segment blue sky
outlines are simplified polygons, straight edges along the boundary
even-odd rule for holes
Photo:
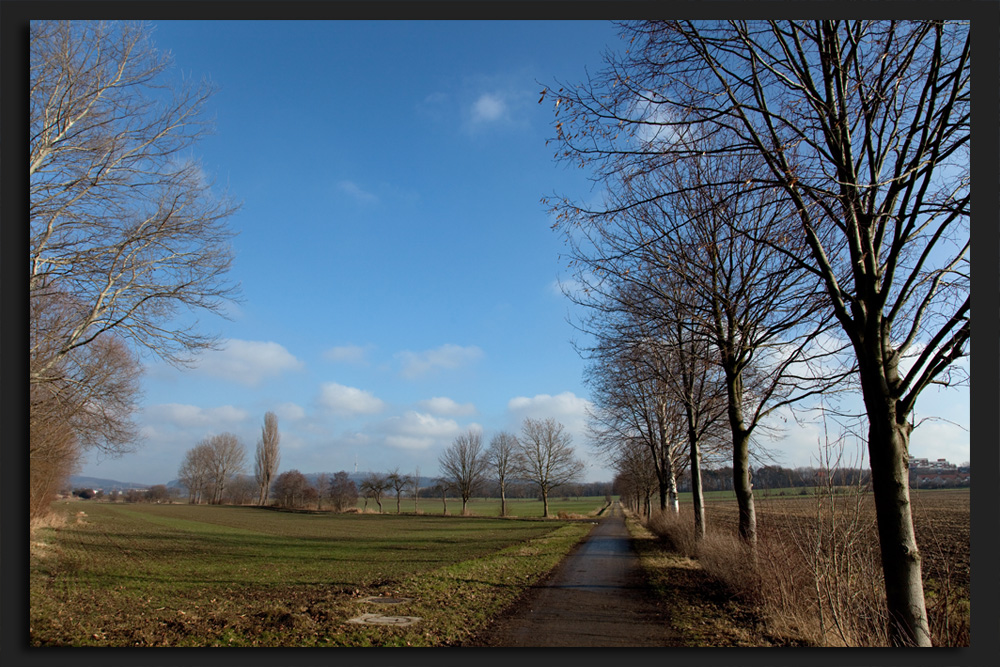
[[[570,279],[561,241],[540,198],[555,193],[581,198],[592,196],[586,172],[555,164],[551,105],[537,103],[543,86],[558,81],[578,81],[601,68],[604,49],[620,47],[615,28],[610,23],[582,21],[209,22],[155,22],[154,42],[173,56],[177,72],[221,86],[208,105],[216,129],[194,149],[206,173],[243,205],[229,223],[236,232],[234,279],[242,284],[243,301],[230,309],[231,319],[204,318],[203,328],[221,334],[227,347],[204,355],[193,369],[179,370],[157,362],[147,365],[139,421],[145,438],[138,451],[113,460],[90,455],[79,474],[152,484],[173,480],[184,453],[207,435],[227,431],[240,435],[251,459],[265,411],[277,412],[282,435],[281,469],[314,472],[360,469],[438,475],[437,458],[456,436],[470,427],[483,428],[487,441],[499,428],[517,432],[524,416],[556,418],[573,434],[577,453],[589,463],[586,480],[610,480],[614,474],[591,452],[585,434],[587,392],[581,378],[585,364],[569,342],[580,336],[566,320],[574,314],[557,281]],[[915,430],[911,450],[916,456],[969,460],[968,432],[936,421]],[[809,465],[816,452],[816,431],[795,428],[770,446],[783,465]],[[968,428],[968,394],[954,391],[929,400],[938,415]]]

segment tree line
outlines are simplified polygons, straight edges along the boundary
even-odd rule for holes
[[[593,419],[596,440],[633,486],[657,488],[660,509],[676,508],[676,476],[683,467],[691,472],[696,537],[705,535],[701,496],[702,455],[729,457],[739,516],[739,536],[753,559],[757,532],[749,458],[779,414],[817,402],[825,415],[857,430],[866,442],[881,554],[889,634],[893,645],[931,645],[908,484],[907,455],[916,400],[928,386],[965,384],[970,335],[970,32],[967,22],[938,20],[696,21],[627,21],[618,25],[629,49],[605,55],[605,68],[578,84],[557,83],[541,92],[554,106],[556,159],[589,170],[598,194],[583,201],[556,195],[547,199],[566,244],[575,279],[566,294],[588,312],[577,324],[595,341],[584,348],[596,408]],[[839,397],[860,398],[862,412],[851,416]]]
[[[458,436],[439,458],[440,474],[431,486],[421,490],[419,468],[413,476],[395,469],[387,473],[370,472],[357,485],[344,470],[331,475],[322,472],[313,483],[297,469],[276,474],[280,458],[280,438],[277,416],[268,411],[257,443],[253,478],[245,475],[247,464],[245,447],[234,434],[225,433],[209,436],[186,452],[178,471],[178,480],[187,491],[189,503],[219,504],[232,501],[235,495],[245,502],[252,497],[258,506],[272,505],[288,508],[313,507],[335,511],[351,511],[362,498],[366,510],[370,501],[383,512],[383,499],[394,499],[396,513],[401,512],[403,495],[414,501],[413,511],[419,511],[420,497],[441,496],[447,514],[447,498],[461,498],[462,514],[466,514],[469,499],[487,490],[498,492],[501,502],[501,516],[507,516],[507,498],[511,490],[523,498],[527,489],[533,490],[543,503],[543,515],[548,518],[548,498],[555,491],[595,491],[605,496],[609,491],[609,484],[580,485],[578,481],[586,465],[574,455],[571,436],[560,423],[552,419],[524,419],[520,437],[503,430],[495,434],[485,449],[481,431],[472,429]]]

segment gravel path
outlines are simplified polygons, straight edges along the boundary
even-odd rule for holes
[[[471,644],[475,646],[518,647],[562,646],[567,647],[662,646],[676,645],[676,636],[667,623],[668,612],[648,594],[638,559],[632,550],[620,505],[616,502],[581,545],[577,546],[546,580],[529,590],[515,610],[500,618]]]

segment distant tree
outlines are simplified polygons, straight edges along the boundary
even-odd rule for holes
[[[506,431],[501,431],[494,435],[486,452],[486,459],[491,470],[497,481],[501,500],[501,516],[507,516],[506,492],[509,479],[516,474],[516,456],[518,445],[516,436]]]
[[[148,502],[156,503],[169,502],[170,498],[170,493],[165,485],[159,484],[151,487],[144,493],[144,499]]]
[[[412,482],[410,475],[400,474],[397,467],[387,476],[386,480],[391,488],[395,491],[397,504],[397,514],[400,514],[400,505],[402,493]]]
[[[211,504],[221,504],[226,485],[233,476],[243,472],[246,464],[246,454],[245,447],[233,433],[223,433],[207,438],[204,442],[209,448],[209,460],[208,469],[212,492]]]
[[[272,494],[278,506],[288,508],[299,508],[305,505],[309,496],[309,489],[315,490],[304,475],[297,470],[293,469],[280,474],[275,479],[272,485]]]
[[[356,508],[358,497],[358,490],[353,480],[350,479],[346,470],[335,473],[329,485],[329,495],[334,511],[339,512],[343,512],[351,508]]]
[[[258,440],[255,459],[255,476],[258,487],[258,504],[264,506],[267,502],[270,485],[277,471],[280,460],[280,452],[279,448],[280,436],[278,429],[278,420],[276,414],[269,411],[265,415],[261,438]]]
[[[317,509],[322,510],[323,499],[329,497],[330,482],[331,482],[329,475],[325,473],[321,473],[316,476],[314,486],[317,492],[316,503],[317,501]]]
[[[231,504],[240,505],[255,504],[258,499],[258,486],[254,477],[245,474],[241,474],[233,477],[226,486],[225,495],[226,502]]]
[[[439,463],[444,476],[459,493],[462,499],[462,514],[467,515],[467,503],[469,499],[478,488],[486,479],[488,462],[485,454],[482,450],[482,434],[477,430],[469,429],[466,433],[458,436],[450,447],[439,457]]]
[[[435,493],[440,493],[443,505],[443,515],[447,516],[449,514],[447,508],[447,494],[453,490],[453,483],[450,479],[438,478],[432,490]]]
[[[413,489],[414,509],[414,513],[418,513],[419,511],[418,505],[420,488],[420,468],[417,466],[411,484]]]
[[[582,473],[585,467],[582,461],[576,458],[571,444],[572,436],[564,431],[564,426],[552,419],[538,420],[527,418],[523,421],[521,434],[518,440],[517,466],[523,476],[537,487],[541,495],[543,503],[543,516],[548,517],[548,494],[553,488],[576,480]]]
[[[203,497],[210,497],[211,459],[211,451],[207,442],[203,442],[187,451],[178,472],[178,478],[180,482],[187,490],[190,503],[197,504],[201,502]]]
[[[363,480],[360,487],[361,493],[367,498],[371,498],[378,505],[379,513],[382,513],[382,505],[381,498],[385,491],[390,488],[390,484],[386,476],[376,473],[369,473]]]

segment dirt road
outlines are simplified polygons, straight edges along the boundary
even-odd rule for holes
[[[515,610],[502,617],[468,645],[526,647],[560,646],[567,647],[662,646],[676,645],[676,636],[667,624],[668,612],[647,593],[637,556],[632,551],[621,508],[617,502],[605,514],[585,541],[568,556],[547,579],[531,589]]]

